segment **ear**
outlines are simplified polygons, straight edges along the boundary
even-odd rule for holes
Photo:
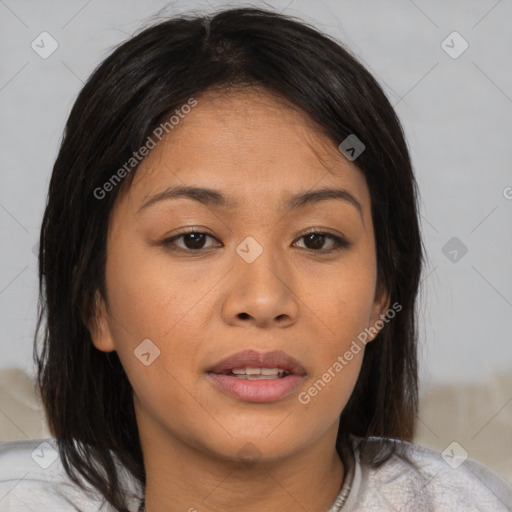
[[[110,328],[108,308],[103,298],[97,289],[95,296],[94,312],[93,317],[87,326],[89,330],[93,344],[99,350],[105,352],[113,352],[115,349]]]
[[[383,284],[379,282],[376,287],[376,289],[372,311],[370,316],[368,329],[371,334],[369,336],[368,341],[373,341],[377,336],[381,328],[387,323],[382,321],[390,306],[390,297],[388,292]]]

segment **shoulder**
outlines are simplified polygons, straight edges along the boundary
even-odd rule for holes
[[[0,511],[5,512],[28,512],[46,510],[58,512],[70,511],[95,512],[101,511],[110,512],[110,510],[94,492],[87,493],[70,480],[62,465],[57,446],[56,439],[46,439],[4,442],[0,442]]]
[[[354,508],[346,507],[350,510],[394,510],[422,512],[454,510],[461,511],[477,511],[510,512],[512,508],[512,486],[491,469],[476,460],[460,456],[452,450],[442,452],[403,441],[375,437],[370,439],[368,445],[370,449],[377,448],[380,444],[396,446],[397,452],[387,461],[377,468],[361,463],[357,440],[360,438],[353,438],[356,461],[356,468],[352,495]]]

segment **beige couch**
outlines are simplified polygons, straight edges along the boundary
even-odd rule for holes
[[[485,385],[449,385],[432,387],[422,391],[415,443],[442,451],[455,441],[467,452],[469,457],[479,460],[501,475],[512,484],[512,373],[491,378]],[[40,405],[36,397],[33,380],[20,369],[2,369],[0,373],[0,441],[46,438],[50,436]]]
[[[501,475],[512,484],[512,372],[490,377],[484,385],[441,385],[432,387],[422,392],[415,442],[421,445],[443,450],[454,441],[463,447],[470,457],[482,462]]]

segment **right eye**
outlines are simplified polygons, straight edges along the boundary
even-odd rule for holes
[[[190,252],[196,252],[206,248],[204,246],[207,239],[217,240],[212,236],[207,233],[194,230],[190,230],[177,234],[170,238],[164,240],[161,244],[170,250],[174,250]],[[181,239],[183,245],[181,246],[175,242]],[[214,246],[206,247],[207,249]]]

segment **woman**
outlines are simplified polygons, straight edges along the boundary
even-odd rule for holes
[[[40,389],[54,440],[5,443],[0,448],[1,481],[16,483],[2,501],[3,510],[231,511],[472,510],[511,510],[512,489],[503,479],[473,459],[449,466],[437,452],[411,444],[417,409],[417,372],[415,304],[423,256],[418,224],[416,183],[399,121],[378,84],[346,49],[302,22],[260,9],[233,9],[207,17],[177,17],[147,29],[119,47],[90,77],[73,107],[53,171],[40,239],[40,329],[45,319],[43,344],[35,347]]]

